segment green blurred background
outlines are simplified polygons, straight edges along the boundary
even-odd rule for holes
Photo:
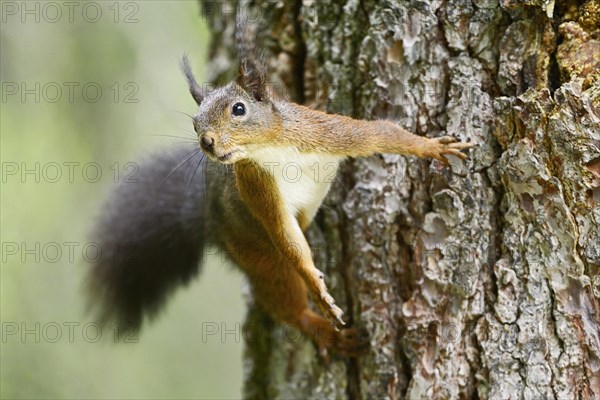
[[[198,1],[78,2],[3,2],[1,6],[1,62],[2,98],[0,114],[2,178],[1,187],[1,315],[2,327],[0,385],[2,398],[240,398],[242,377],[242,338],[235,334],[206,336],[209,330],[224,326],[230,329],[243,322],[242,277],[219,258],[208,259],[200,279],[177,293],[159,318],[142,332],[137,343],[113,343],[111,331],[102,331],[100,341],[91,315],[86,314],[83,281],[88,266],[84,260],[86,250],[93,254],[94,247],[87,247],[89,229],[109,188],[134,172],[130,164],[152,149],[174,145],[182,140],[158,135],[189,137],[194,133],[189,118],[176,111],[192,113],[196,110],[179,69],[179,58],[187,51],[200,80],[210,36],[202,21]]]

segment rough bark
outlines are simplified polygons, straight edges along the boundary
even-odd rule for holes
[[[259,26],[259,42],[269,61],[274,85],[295,101],[307,103],[331,112],[367,119],[387,118],[414,132],[432,137],[447,134],[476,143],[468,161],[445,168],[437,162],[389,154],[347,162],[310,231],[311,244],[333,294],[354,324],[368,333],[369,349],[358,360],[335,357],[325,366],[308,340],[291,336],[282,328],[259,330],[247,336],[245,397],[250,398],[562,398],[600,398],[600,79],[600,4],[596,1],[513,0],[383,1],[372,0],[275,2],[258,0],[242,8]],[[205,14],[213,31],[211,78],[219,84],[232,77],[236,66],[233,3],[220,2]],[[269,324],[268,318],[251,305],[247,323]]]

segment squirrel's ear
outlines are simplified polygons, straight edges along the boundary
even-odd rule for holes
[[[236,82],[245,90],[258,101],[262,101],[267,100],[268,96],[266,81],[265,68],[261,63],[248,59],[241,59],[240,64],[239,73]]]
[[[182,70],[185,76],[188,83],[190,93],[199,106],[206,94],[204,89],[198,84],[191,70],[188,59],[187,54],[182,57],[181,66]]]

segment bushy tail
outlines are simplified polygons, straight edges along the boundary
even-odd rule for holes
[[[153,317],[165,302],[168,296],[176,287],[186,283],[198,273],[203,247],[204,159],[196,148],[190,145],[162,154],[156,154],[139,165],[136,174],[116,187],[105,206],[93,232],[94,240],[101,247],[101,255],[94,263],[89,274],[89,287],[92,308],[98,310],[101,323],[113,321],[118,323],[119,332],[129,332],[140,328],[145,316]]]

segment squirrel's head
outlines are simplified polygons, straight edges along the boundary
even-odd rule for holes
[[[282,123],[281,116],[268,94],[264,69],[254,62],[249,60],[241,61],[238,78],[226,86],[209,91],[204,90],[196,81],[191,71],[187,58],[183,56],[182,68],[188,82],[190,92],[199,107],[194,117],[194,128],[198,135],[200,147],[211,159],[224,163],[230,164],[249,157],[253,150],[275,142],[282,131]]]

